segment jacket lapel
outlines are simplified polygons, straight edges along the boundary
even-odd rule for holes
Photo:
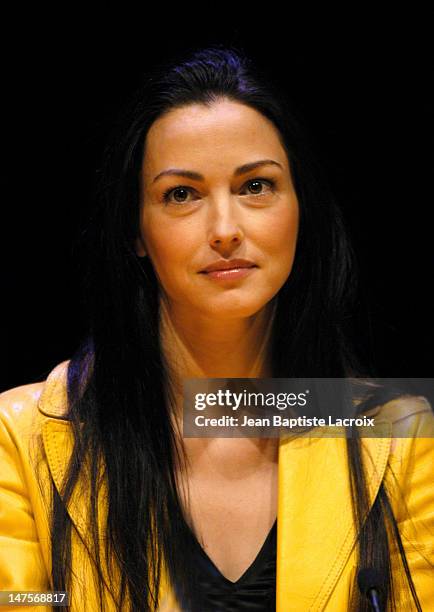
[[[70,424],[66,421],[50,419],[43,424],[43,429],[42,434],[48,463],[51,474],[57,490],[60,494],[62,484],[72,450],[73,443],[72,428]],[[68,512],[75,526],[82,537],[86,537],[90,505],[90,500],[89,491],[85,484],[89,479],[81,477],[78,481],[68,505]],[[104,481],[102,481],[99,493],[99,501],[98,508],[100,533],[103,533],[102,529],[103,523],[101,513],[104,509],[104,505],[102,501],[105,494],[105,490]]]
[[[64,417],[67,406],[66,379],[68,360],[60,364],[50,373],[45,384],[38,403],[39,411],[47,417],[42,426],[42,436],[49,469],[56,488],[60,495],[64,477],[73,448],[73,433],[71,423]],[[86,475],[89,468],[89,461],[85,466],[85,477],[79,478],[67,506],[69,516],[78,534],[87,545],[91,543],[91,537],[89,519],[91,508],[89,479]],[[76,538],[73,543],[74,553],[76,560],[76,570],[81,574],[83,585],[93,584],[93,569],[89,563],[87,551]],[[107,485],[106,479],[102,477],[101,464],[99,468],[100,482],[97,505],[98,515],[98,527],[100,539],[106,537],[105,529],[108,507]],[[160,586],[161,610],[175,610],[175,599],[169,584],[166,569],[163,564]],[[108,592],[106,603],[110,612],[117,610]],[[88,590],[75,598],[81,603],[83,597],[89,598],[92,593]],[[105,579],[108,579],[106,561],[103,556],[102,571]],[[93,604],[89,604],[89,609],[96,609],[99,605],[94,597]],[[114,568],[115,575],[118,570]]]
[[[277,612],[286,612],[290,610],[323,610],[343,570],[353,548],[356,538],[353,520],[345,438],[325,437],[314,438],[282,439],[279,448],[279,476],[277,550]],[[367,466],[367,478],[371,506],[378,491],[387,463],[391,440],[391,423],[381,423],[382,438],[362,438],[362,453]]]
[[[64,361],[55,368],[48,377],[40,397],[38,405],[39,410],[47,417],[42,425],[42,435],[49,468],[57,490],[60,494],[63,480],[67,469],[73,446],[73,435],[71,423],[64,417],[67,406],[66,379],[68,361]],[[74,490],[68,505],[68,513],[75,526],[82,537],[86,536],[90,500],[86,486],[87,478],[80,478]],[[103,481],[99,494],[102,499],[105,489]],[[98,504],[99,516],[103,508],[103,504]],[[102,528],[102,516],[98,517],[101,530]],[[85,469],[89,469],[90,465],[86,464]]]

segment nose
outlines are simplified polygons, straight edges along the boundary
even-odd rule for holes
[[[211,247],[217,250],[223,254],[228,254],[238,247],[242,242],[244,238],[244,233],[239,223],[237,205],[235,201],[232,201],[230,197],[227,198],[223,197],[218,200],[214,200],[211,204],[212,211],[211,215],[208,240]]]

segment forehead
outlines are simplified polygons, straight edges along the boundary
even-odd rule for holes
[[[145,143],[143,164],[145,175],[153,175],[170,166],[186,167],[189,162],[197,171],[211,163],[213,167],[230,168],[260,158],[274,158],[285,167],[287,163],[286,153],[281,143],[278,131],[272,123],[258,111],[240,103],[225,99],[215,102],[209,107],[202,104],[193,104],[172,110],[155,121],[149,129]]]

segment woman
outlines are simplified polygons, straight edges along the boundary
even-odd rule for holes
[[[386,421],[386,437],[359,439],[356,429],[348,438],[181,438],[182,379],[193,378],[348,377],[363,373],[349,346],[345,323],[354,286],[352,256],[338,209],[327,192],[288,103],[241,53],[217,46],[197,52],[178,64],[161,66],[151,73],[121,119],[107,148],[97,208],[87,234],[85,287],[90,331],[72,359],[57,366],[45,381],[3,392],[1,407],[0,587],[4,590],[68,590],[72,610],[331,610],[368,610],[370,605],[357,586],[358,569],[375,569],[380,606],[433,610],[434,500],[429,488],[433,474],[433,416],[429,404],[422,397],[387,398],[378,393],[358,405],[358,411],[378,415]],[[242,272],[210,273],[210,267],[249,267]]]

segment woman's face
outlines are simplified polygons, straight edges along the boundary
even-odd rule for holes
[[[164,295],[171,307],[193,317],[200,315],[224,318],[247,317],[259,312],[278,292],[290,274],[294,259],[299,219],[299,209],[286,154],[273,124],[257,111],[240,103],[222,99],[209,107],[199,104],[189,105],[169,112],[155,121],[148,132],[145,144],[142,172],[140,237],[136,241],[136,253],[141,256],[146,253],[150,258]],[[202,272],[207,266],[220,260],[236,259],[248,260],[256,265],[245,276],[236,278],[217,278]],[[273,163],[258,164],[265,159]]]

